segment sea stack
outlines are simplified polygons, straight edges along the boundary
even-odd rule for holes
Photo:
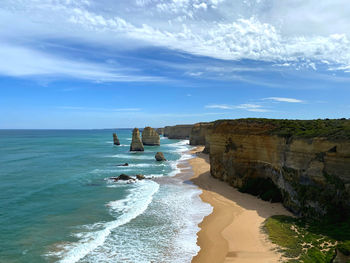
[[[140,137],[140,133],[138,128],[134,128],[132,136],[132,140],[130,148],[130,151],[144,151],[144,147]]]
[[[161,152],[157,152],[155,156],[156,161],[166,161],[166,160],[163,153]]]
[[[116,133],[113,133],[113,141],[114,145],[120,145],[120,142],[118,138]]]
[[[156,131],[156,130],[150,127],[145,127],[142,133],[142,142],[144,145],[148,145],[153,146],[160,145],[160,139],[159,135]]]

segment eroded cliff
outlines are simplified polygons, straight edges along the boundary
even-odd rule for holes
[[[168,137],[170,139],[189,139],[193,125],[177,125],[173,126],[168,126],[164,127],[164,137]]]
[[[259,119],[242,119],[240,120],[225,120],[217,121],[207,127],[211,131],[206,133],[205,143],[210,144],[210,154],[211,174],[215,177],[223,180],[244,191],[255,193],[265,199],[281,199],[284,205],[296,214],[314,217],[329,214],[337,216],[346,216],[350,209],[350,120],[326,120],[304,121],[273,120]]]
[[[202,123],[197,123],[193,125],[190,136],[190,145],[204,145],[205,147],[203,151],[205,153],[209,153],[210,149],[209,138],[214,122],[200,122]]]

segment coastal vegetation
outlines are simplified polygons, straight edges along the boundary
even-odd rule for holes
[[[342,256],[342,262],[350,262],[350,232],[350,223],[348,220],[341,222],[335,222],[330,219],[319,221],[309,220],[301,218],[296,218],[280,215],[282,216],[272,216],[265,221],[264,228],[272,242],[280,247],[283,255],[288,263],[294,263],[298,262],[311,263],[319,262],[320,263],[326,263],[335,262],[336,257]]]
[[[303,138],[324,137],[331,140],[335,140],[350,139],[350,119],[343,118],[341,119],[326,119],[304,120],[273,119],[257,118],[247,118],[245,119],[230,120],[230,121],[244,123],[244,122],[249,124],[254,123],[261,125],[269,126],[271,128],[267,129],[269,134],[289,138]],[[221,120],[217,122],[225,121],[226,120]]]

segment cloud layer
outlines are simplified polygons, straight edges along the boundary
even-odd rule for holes
[[[0,42],[6,43],[5,50],[0,53],[0,59],[10,59],[12,67],[4,65],[0,68],[0,74],[13,76],[22,75],[49,74],[74,75],[89,79],[96,78],[107,81],[139,80],[133,74],[122,72],[118,68],[92,63],[78,62],[73,58],[51,56],[40,49],[40,44],[44,41],[57,39],[62,41],[106,47],[111,52],[142,47],[161,47],[184,52],[194,55],[205,56],[222,60],[249,60],[270,62],[279,67],[308,68],[316,71],[321,66],[333,70],[350,71],[350,29],[344,25],[350,24],[350,8],[346,0],[337,0],[320,2],[315,0],[301,1],[256,0],[235,1],[223,0],[130,0],[112,1],[102,0],[98,1],[88,0],[4,0],[0,9],[0,26],[4,29],[0,34]],[[139,76],[140,80],[155,80],[147,76]],[[23,60],[18,59],[17,54],[24,54]],[[42,64],[36,63],[33,57],[37,58]]]

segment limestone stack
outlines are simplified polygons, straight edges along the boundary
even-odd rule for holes
[[[145,145],[155,146],[160,145],[160,139],[159,135],[156,131],[156,130],[150,127],[145,127],[142,133],[142,143]]]
[[[120,145],[120,142],[118,138],[116,133],[113,133],[113,141],[114,145]]]
[[[130,151],[144,151],[144,147],[140,137],[140,133],[138,128],[134,128],[132,135],[132,140],[130,148]]]

